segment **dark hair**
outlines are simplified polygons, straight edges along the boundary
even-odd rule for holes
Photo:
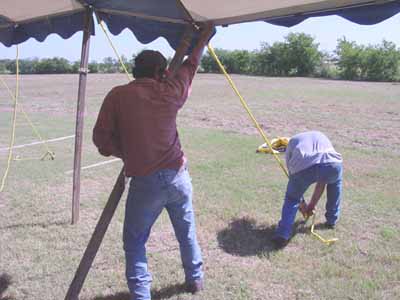
[[[135,57],[133,71],[133,76],[136,78],[145,78],[143,77],[153,78],[157,69],[159,70],[161,76],[162,76],[167,66],[167,60],[160,52],[151,50],[144,50]]]

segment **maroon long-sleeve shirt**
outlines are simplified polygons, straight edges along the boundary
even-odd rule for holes
[[[174,77],[159,81],[149,78],[136,79],[128,84],[113,88],[105,98],[99,113],[97,121],[93,131],[93,141],[102,155],[107,156],[113,155],[122,158],[124,163],[126,176],[145,176],[162,169],[179,169],[184,161],[184,154],[181,147],[176,125],[176,119],[177,113],[187,99],[191,83],[196,71],[199,61],[197,57],[189,57],[180,67]]]

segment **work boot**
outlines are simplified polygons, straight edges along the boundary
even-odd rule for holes
[[[335,224],[331,224],[327,222],[325,222],[324,225],[325,228],[330,229],[335,229],[336,225],[335,227]]]
[[[186,292],[193,294],[196,294],[204,289],[204,280],[201,278],[195,280],[194,281],[186,282],[185,287]]]
[[[276,249],[282,249],[287,246],[287,245],[289,241],[284,238],[280,236],[273,236],[272,239],[272,241]]]

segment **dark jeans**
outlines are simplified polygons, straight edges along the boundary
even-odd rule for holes
[[[323,182],[327,184],[326,195],[327,193],[326,211],[325,215],[327,223],[333,225],[337,222],[340,212],[340,206],[342,191],[342,163],[328,163],[324,164],[318,164],[310,167],[297,173],[290,175],[282,211],[282,216],[277,228],[275,234],[286,239],[290,238],[292,233],[292,229],[299,206],[302,196],[311,184],[318,182]]]
[[[166,208],[173,226],[180,248],[180,252],[187,283],[203,277],[201,252],[197,241],[192,200],[192,189],[191,178],[186,168],[179,171],[166,169],[147,176],[135,177],[131,180],[126,207],[123,236],[125,254],[126,258],[126,275],[131,295],[131,300],[150,300],[150,286],[152,279],[147,267],[146,250],[145,245],[147,241],[152,227],[162,210]]]

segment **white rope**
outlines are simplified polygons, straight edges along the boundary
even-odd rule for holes
[[[31,146],[45,143],[49,142],[53,142],[60,141],[71,138],[74,138],[75,136],[76,135],[71,135],[69,136],[68,136],[57,138],[41,141],[34,142],[26,144],[14,146],[13,145],[12,149],[17,149]],[[9,147],[5,147],[7,148],[0,148],[0,151],[7,151],[11,148]]]
[[[84,170],[92,168],[99,166],[104,165],[118,161],[121,161],[121,159],[117,158],[115,159],[113,159],[106,161],[101,162],[86,166],[81,168],[81,170]],[[65,172],[65,174],[72,174],[73,172],[73,170],[68,170],[70,171]]]

